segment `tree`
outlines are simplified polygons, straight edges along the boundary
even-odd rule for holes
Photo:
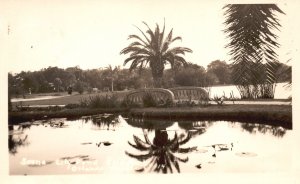
[[[77,81],[74,87],[74,90],[78,92],[79,94],[83,94],[85,87],[85,83],[80,81]]]
[[[215,74],[218,79],[220,85],[221,84],[226,84],[230,83],[230,73],[229,66],[225,61],[215,60],[217,61],[212,61],[207,67],[207,72]]]
[[[61,79],[57,77],[56,79],[55,77],[54,83],[56,87],[58,93],[60,90],[60,86],[61,88],[62,83]]]
[[[185,65],[188,62],[181,56],[188,52],[192,52],[192,50],[188,48],[184,47],[176,47],[170,48],[171,44],[177,40],[181,40],[181,37],[177,37],[173,38],[173,28],[169,33],[165,39],[165,23],[161,32],[159,26],[157,23],[155,31],[151,30],[149,26],[143,21],[147,28],[146,33],[137,27],[143,36],[143,38],[137,35],[129,35],[129,39],[135,40],[127,47],[122,50],[120,54],[131,54],[124,62],[124,66],[131,61],[130,70],[138,68],[142,68],[148,65],[150,66],[155,87],[162,87],[163,75],[164,69],[166,64],[169,63],[173,67],[177,63],[181,63]]]
[[[277,55],[274,49],[279,47],[279,45],[276,41],[277,37],[272,31],[272,29],[277,29],[281,26],[278,21],[274,13],[277,12],[284,14],[276,5],[272,4],[230,4],[225,6],[224,5],[226,19],[225,24],[227,27],[225,31],[230,39],[229,45],[225,46],[231,49],[229,53],[232,57],[233,63],[233,76],[234,82],[238,87],[241,93],[247,91],[256,91],[261,90],[259,96],[253,95],[252,92],[244,94],[246,95],[241,98],[251,98],[262,97],[273,98],[273,93],[275,85],[273,85],[275,81],[275,66],[278,61],[277,59]],[[267,92],[268,96],[263,92]]]
[[[107,78],[110,79],[111,83],[111,90],[113,93],[114,89],[114,81],[117,77],[117,75],[120,70],[120,68],[118,67],[113,68],[110,64],[106,69],[107,69],[107,74],[108,74]]]
[[[177,71],[174,77],[175,82],[177,85],[184,86],[205,86],[205,69],[201,66],[194,64],[189,63],[186,67],[180,67]]]

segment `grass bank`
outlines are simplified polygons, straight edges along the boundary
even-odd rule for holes
[[[211,105],[206,107],[200,107],[162,108],[154,108],[130,109],[130,115],[133,116],[145,118],[160,119],[185,120],[183,119],[206,120],[222,120],[235,121],[246,122],[261,123],[273,125],[278,125],[282,126],[286,128],[292,129],[292,106],[282,105],[224,105],[220,106],[216,105]]]
[[[81,117],[82,116],[92,115],[96,114],[107,113],[115,113],[124,114],[129,112],[130,111],[126,108],[121,108],[101,109],[80,108],[75,108],[77,109],[65,109],[54,111],[23,111],[9,112],[8,115],[8,120],[9,124],[14,124],[27,121],[44,119],[59,118],[76,119]]]
[[[222,120],[246,122],[261,123],[273,125],[279,125],[291,129],[292,127],[292,106],[282,105],[224,105],[220,106],[216,105],[211,105],[203,107],[182,107],[160,108],[135,108],[131,109],[125,108],[111,108],[93,109],[87,108],[65,109],[54,111],[35,111],[13,112],[9,112],[9,123],[15,123],[33,120],[52,118],[63,118],[74,119],[83,116],[104,113],[113,113],[126,114],[130,116],[143,118],[175,120]]]
[[[82,99],[86,99],[90,97],[99,96],[97,95],[104,96],[108,94],[112,94],[111,92],[103,92],[99,93],[94,93],[88,94],[90,93],[78,94],[76,93],[71,95],[64,94],[67,96],[63,96],[59,98],[47,99],[39,100],[35,100],[33,97],[31,101],[16,102],[12,102],[13,109],[15,109],[15,106],[20,105],[24,106],[37,105],[63,105],[74,104],[78,104],[80,103]],[[115,94],[117,94],[119,98],[123,98],[123,96],[127,93],[122,91],[122,92],[117,91],[112,93]],[[38,94],[35,95],[38,96]]]

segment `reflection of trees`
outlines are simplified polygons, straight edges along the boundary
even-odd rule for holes
[[[208,127],[209,127],[213,125],[213,122],[211,121],[179,121],[178,124],[179,127],[183,128],[186,132],[190,132],[191,133],[193,137],[204,133]]]
[[[155,119],[136,118],[129,118],[127,121],[128,124],[134,127],[136,127],[151,130],[160,129],[164,129],[173,125],[174,123],[174,121],[159,120]]]
[[[241,123],[241,125],[240,125],[243,130],[245,130],[250,133],[254,133],[259,132],[264,134],[269,133],[277,137],[283,137],[285,135],[286,131],[287,130],[279,126],[274,126],[261,124],[245,123]]]
[[[26,124],[27,125],[21,125],[15,130],[14,131],[13,126],[9,126],[9,132],[8,141],[9,153],[15,155],[17,152],[18,148],[22,146],[26,146],[29,145],[28,139],[28,135],[24,135],[23,133],[24,129],[30,128],[30,125]]]
[[[138,150],[147,153],[141,154],[133,154],[126,151],[125,153],[129,156],[136,159],[140,161],[148,161],[148,162],[141,171],[150,167],[150,171],[160,172],[167,173],[168,171],[172,173],[173,171],[173,166],[180,173],[180,169],[179,162],[184,162],[184,163],[188,161],[188,157],[182,158],[174,154],[177,153],[188,153],[192,151],[196,150],[197,147],[192,147],[182,148],[181,146],[185,144],[192,138],[192,134],[190,132],[186,134],[182,134],[178,135],[176,131],[173,138],[170,140],[166,129],[161,129],[163,130],[156,129],[154,138],[152,142],[149,139],[148,135],[148,131],[144,130],[144,140],[141,139],[133,134],[134,143],[128,142],[132,147]]]
[[[93,125],[94,125],[98,128],[102,130],[115,130],[115,127],[120,123],[118,119],[118,116],[113,114],[102,114],[93,116],[85,118],[84,119],[85,123],[86,122],[90,120],[92,121]]]

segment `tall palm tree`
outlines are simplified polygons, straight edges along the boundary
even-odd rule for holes
[[[150,66],[155,87],[162,87],[163,78],[163,74],[165,66],[168,62],[173,67],[176,63],[180,63],[184,65],[187,63],[183,56],[187,52],[192,52],[192,50],[188,48],[184,47],[176,47],[170,48],[170,45],[174,42],[183,38],[177,37],[173,38],[173,28],[165,38],[165,23],[161,32],[158,23],[156,26],[155,31],[151,30],[147,23],[143,22],[146,25],[147,29],[144,33],[140,28],[136,27],[142,33],[143,37],[136,35],[129,35],[129,39],[135,40],[127,47],[122,50],[120,54],[130,54],[128,58],[124,62],[124,66],[131,61],[130,70],[137,68],[142,68],[148,65]]]
[[[117,77],[118,72],[120,71],[120,67],[115,66],[115,68],[114,68],[110,65],[107,67],[106,68],[108,73],[108,77],[106,78],[111,79],[111,90],[113,93],[114,89],[114,81]]]
[[[188,153],[197,149],[197,147],[193,147],[183,148],[181,146],[188,142],[192,137],[193,134],[189,132],[186,135],[182,134],[178,136],[176,132],[173,139],[169,139],[166,129],[161,130],[157,129],[155,131],[155,136],[152,143],[148,137],[148,132],[145,130],[143,131],[144,135],[144,141],[137,136],[133,135],[134,143],[128,142],[130,146],[138,150],[147,153],[143,154],[133,154],[126,151],[125,153],[129,156],[136,159],[140,161],[144,161],[151,160],[139,171],[143,171],[150,167],[150,171],[154,170],[156,172],[161,172],[165,173],[169,172],[173,173],[173,166],[177,170],[175,171],[180,172],[179,162],[184,162],[184,163],[188,161],[188,157],[182,158],[176,155],[176,153]]]
[[[276,64],[278,62],[275,50],[279,45],[276,40],[278,36],[272,32],[273,29],[277,29],[281,26],[275,14],[277,12],[284,14],[285,13],[274,4],[230,4],[225,6],[224,5],[226,19],[224,23],[227,27],[224,31],[230,39],[229,43],[226,47],[231,49],[229,53],[232,57],[233,63],[233,79],[236,85],[237,84],[240,91],[245,93],[244,98],[251,97],[252,89],[256,90],[258,86],[260,90],[259,95],[263,96],[265,95],[260,93],[266,93],[271,95],[266,97],[272,98],[273,96],[275,78]],[[250,84],[255,88],[249,88]],[[249,94],[249,89],[250,91],[250,97]]]

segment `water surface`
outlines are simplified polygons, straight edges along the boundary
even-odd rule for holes
[[[79,174],[106,173],[188,173],[223,172],[273,172],[288,171],[291,166],[291,157],[292,131],[283,128],[266,125],[221,121],[154,121],[138,119],[127,119],[119,115],[101,114],[96,116],[86,117],[76,120],[56,119],[22,123],[21,125],[9,126],[9,153],[10,175],[19,175]]]

